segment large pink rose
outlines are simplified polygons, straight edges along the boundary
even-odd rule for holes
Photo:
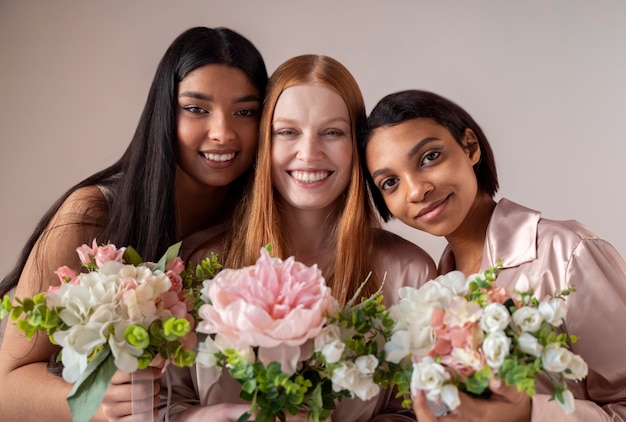
[[[278,360],[285,364],[285,359],[292,362],[286,366],[291,367],[295,358],[299,357],[301,348],[306,342],[319,334],[326,321],[326,314],[331,304],[331,294],[320,271],[316,265],[309,267],[291,257],[284,261],[270,256],[264,247],[255,265],[239,269],[223,269],[203,291],[210,301],[199,309],[199,314],[203,320],[198,327],[199,332],[221,335],[237,348],[259,347],[259,360]],[[284,371],[289,372],[288,368],[283,367]]]

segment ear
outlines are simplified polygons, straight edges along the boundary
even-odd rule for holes
[[[464,132],[462,141],[464,149],[470,160],[473,165],[477,164],[480,160],[481,155],[481,151],[479,143],[477,138],[474,132],[470,129],[466,128]]]

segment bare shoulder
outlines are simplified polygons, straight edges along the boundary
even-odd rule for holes
[[[90,218],[99,220],[104,218],[107,208],[106,198],[100,189],[96,186],[86,186],[78,189],[72,192],[61,205],[53,220],[52,225],[72,223],[76,223],[85,218]]]

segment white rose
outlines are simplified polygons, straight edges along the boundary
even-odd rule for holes
[[[335,363],[339,361],[345,349],[345,343],[339,340],[336,340],[323,346],[321,352],[324,357],[328,363]]]
[[[370,354],[370,355],[359,356],[355,360],[355,365],[359,370],[361,374],[365,375],[369,375],[373,374],[375,370],[378,366],[378,360],[375,356]]]
[[[557,401],[565,413],[572,413],[575,409],[575,402],[573,394],[568,390],[563,391],[563,402],[561,402],[558,398]]]
[[[540,327],[543,320],[542,316],[537,309],[527,306],[523,306],[515,311],[512,315],[512,319],[515,325],[523,331],[530,332],[536,332]]]
[[[543,367],[548,371],[560,373],[568,369],[573,355],[569,350],[555,343],[552,343],[545,346],[541,356]]]
[[[356,367],[353,362],[347,362],[340,364],[340,366],[334,369],[332,375],[331,379],[333,387],[333,391],[338,392],[344,389],[352,392],[359,379],[360,375],[360,371]]]
[[[543,347],[533,335],[527,332],[524,332],[517,338],[519,350],[525,353],[532,355],[536,357],[540,357]]]
[[[379,394],[380,390],[380,386],[373,382],[373,378],[366,376],[360,376],[356,384],[353,388],[354,395],[360,399],[364,401],[369,400]]]
[[[587,376],[588,371],[588,367],[586,363],[580,355],[572,354],[567,370],[563,374],[565,378],[576,380],[580,380]]]
[[[538,309],[544,320],[552,325],[557,327],[561,325],[563,321],[565,315],[565,311],[561,305],[561,300],[554,298],[548,301],[543,301],[539,304]]]
[[[436,390],[439,392],[445,381],[450,380],[450,375],[441,364],[437,363],[430,357],[425,357],[418,363],[414,363],[411,381],[411,389],[413,396],[419,390]]]
[[[492,368],[497,369],[503,364],[504,360],[510,353],[510,349],[511,339],[507,337],[503,331],[497,331],[488,335],[483,342],[482,348],[484,353],[487,364]]]
[[[334,324],[329,324],[322,328],[321,332],[315,337],[314,342],[314,351],[320,351],[327,345],[340,340],[341,338],[340,334],[341,334],[339,325]]]
[[[480,321],[480,326],[482,330],[488,333],[499,331],[503,331],[508,325],[510,321],[510,314],[504,305],[497,303],[491,303],[484,308]]]

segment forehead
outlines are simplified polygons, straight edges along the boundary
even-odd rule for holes
[[[179,82],[179,92],[190,90],[209,91],[226,90],[231,91],[235,94],[241,92],[255,92],[258,96],[258,90],[251,81],[249,77],[239,68],[222,64],[206,64],[191,71]]]
[[[303,118],[322,117],[329,118],[336,117],[348,120],[349,114],[347,106],[344,100],[337,92],[330,88],[316,83],[307,83],[292,86],[283,90],[277,101],[274,113],[274,119],[285,118]]]

